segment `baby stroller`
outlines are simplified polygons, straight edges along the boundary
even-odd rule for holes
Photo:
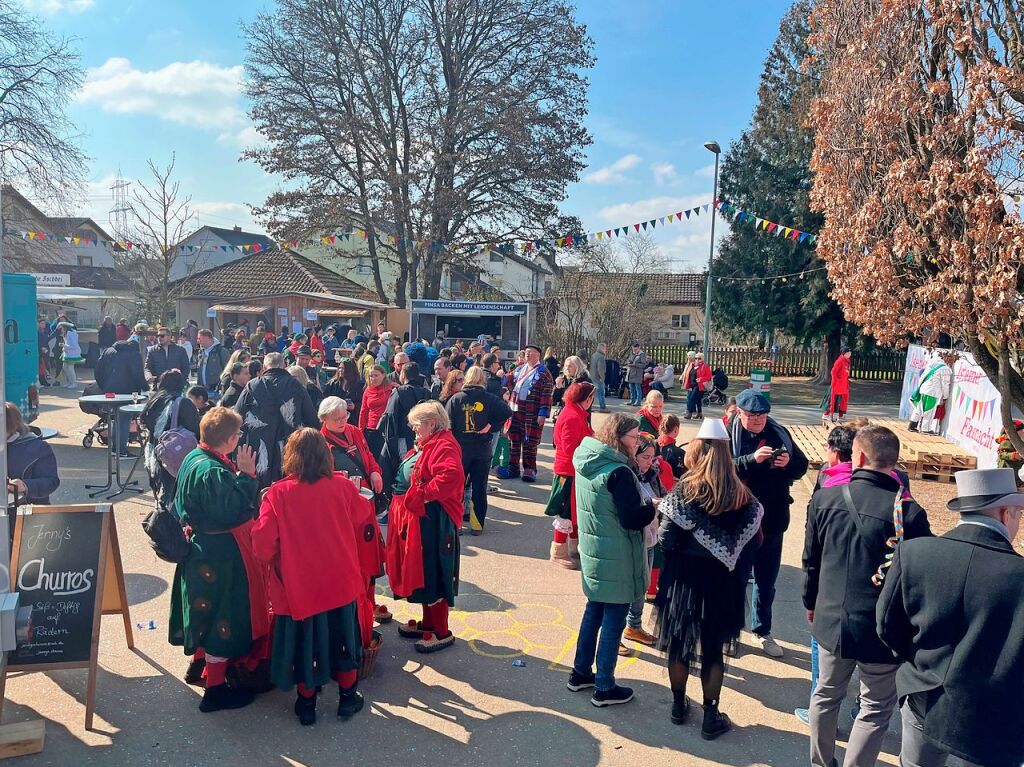
[[[713,371],[711,380],[712,386],[711,390],[703,392],[703,405],[725,405],[727,398],[725,392],[729,384],[728,377],[723,368],[718,368]]]
[[[109,437],[108,410],[96,403],[79,402],[80,409],[88,415],[94,416],[97,420],[88,428],[82,439],[82,446],[89,449],[98,440],[101,446],[107,446]],[[83,395],[101,395],[105,392],[95,383],[90,383],[83,388]],[[141,437],[138,427],[137,422],[133,420],[130,429],[129,442],[135,441],[141,445]]]

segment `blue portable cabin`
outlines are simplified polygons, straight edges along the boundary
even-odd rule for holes
[[[24,274],[5,274],[3,276],[5,398],[18,406],[27,422],[36,419],[39,410],[38,388],[39,353],[37,330],[37,294],[35,277]]]

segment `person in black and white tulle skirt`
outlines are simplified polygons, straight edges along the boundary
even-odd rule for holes
[[[685,460],[686,472],[660,505],[662,520],[660,535],[664,558],[656,600],[658,648],[666,653],[673,698],[671,720],[682,725],[687,715],[686,687],[691,664],[700,663],[704,714],[701,735],[709,741],[726,732],[732,726],[727,716],[718,710],[725,669],[723,646],[738,637],[744,621],[745,568],[739,563],[748,562],[760,543],[760,525],[764,509],[739,479],[730,450],[728,435],[720,419],[705,420],[696,439],[687,445]]]

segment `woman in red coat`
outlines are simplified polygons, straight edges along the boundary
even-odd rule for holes
[[[578,556],[578,537],[574,480],[575,472],[572,461],[573,455],[584,438],[593,435],[588,412],[594,401],[596,390],[593,384],[586,382],[578,382],[570,385],[562,395],[563,407],[554,429],[555,454],[552,486],[545,514],[553,517],[554,539],[551,545],[550,560],[567,569],[579,570]]]
[[[375,459],[379,461],[384,444],[383,436],[377,427],[385,411],[391,392],[395,385],[387,379],[387,373],[381,365],[374,365],[369,375],[368,384],[363,393],[359,416],[359,427],[363,432]]]
[[[848,347],[842,347],[840,353],[831,370],[831,379],[830,390],[822,419],[822,425],[827,428],[834,424],[841,422],[848,409],[849,393],[849,383],[852,352]]]
[[[401,637],[417,639],[415,649],[422,653],[435,652],[454,645],[454,634],[448,629],[448,614],[458,589],[459,571],[459,545],[458,530],[462,523],[465,480],[460,447],[451,431],[448,414],[438,401],[426,401],[412,408],[407,418],[416,435],[415,447],[400,465],[395,478],[389,516],[386,564],[390,585],[395,596],[423,606],[423,619],[398,626]]]
[[[357,602],[363,591],[357,548],[362,531],[355,528],[353,509],[364,501],[352,481],[334,472],[330,452],[320,432],[305,427],[291,434],[284,449],[282,468],[286,477],[270,486],[261,504],[260,517],[251,531],[255,557],[270,566],[270,600],[276,615],[271,660],[273,682],[284,691],[299,686],[294,709],[302,725],[314,724],[317,688],[335,679],[341,692],[337,715],[346,719],[363,708],[363,698],[357,691],[357,672],[363,658]]]
[[[321,433],[328,445],[332,456],[334,470],[347,473],[351,477],[361,477],[363,486],[371,489],[373,493],[379,494],[383,488],[381,469],[371,452],[362,432],[356,427],[348,423],[349,414],[347,400],[332,396],[324,398],[318,409],[318,416],[322,423]],[[364,621],[362,611],[360,617],[364,635],[364,647],[369,645],[373,620],[383,623],[389,622],[393,616],[386,606],[375,604],[374,580],[384,575],[384,545],[372,500],[363,499],[368,509],[360,509],[369,527],[360,538],[360,554],[367,593],[367,607],[372,617]]]

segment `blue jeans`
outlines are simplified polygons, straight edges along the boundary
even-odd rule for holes
[[[643,401],[642,384],[640,383],[629,383],[630,397],[630,402],[634,404],[638,404]]]
[[[645,594],[641,594],[629,607],[626,624],[629,628],[642,629],[642,625],[643,611],[645,603]],[[647,548],[646,554],[648,577],[650,575],[654,559],[654,548]]]
[[[687,413],[702,413],[702,392],[699,388],[687,389]]]
[[[615,687],[614,673],[618,657],[618,649],[626,621],[629,605],[597,602],[588,600],[581,623],[573,668],[579,674],[590,674],[596,657],[597,662],[596,689],[600,691],[608,691]]]
[[[605,394],[605,382],[595,383],[596,389],[596,399],[599,409],[606,409]]]
[[[123,453],[127,452],[127,446],[130,433],[130,428],[133,418],[133,414],[124,412],[119,408],[117,412],[118,424],[118,429],[117,452]]]
[[[752,617],[751,630],[756,636],[763,637],[772,632],[772,607],[776,592],[775,584],[780,570],[783,544],[783,533],[765,539],[760,549],[756,552],[753,566],[754,584],[752,594]]]

